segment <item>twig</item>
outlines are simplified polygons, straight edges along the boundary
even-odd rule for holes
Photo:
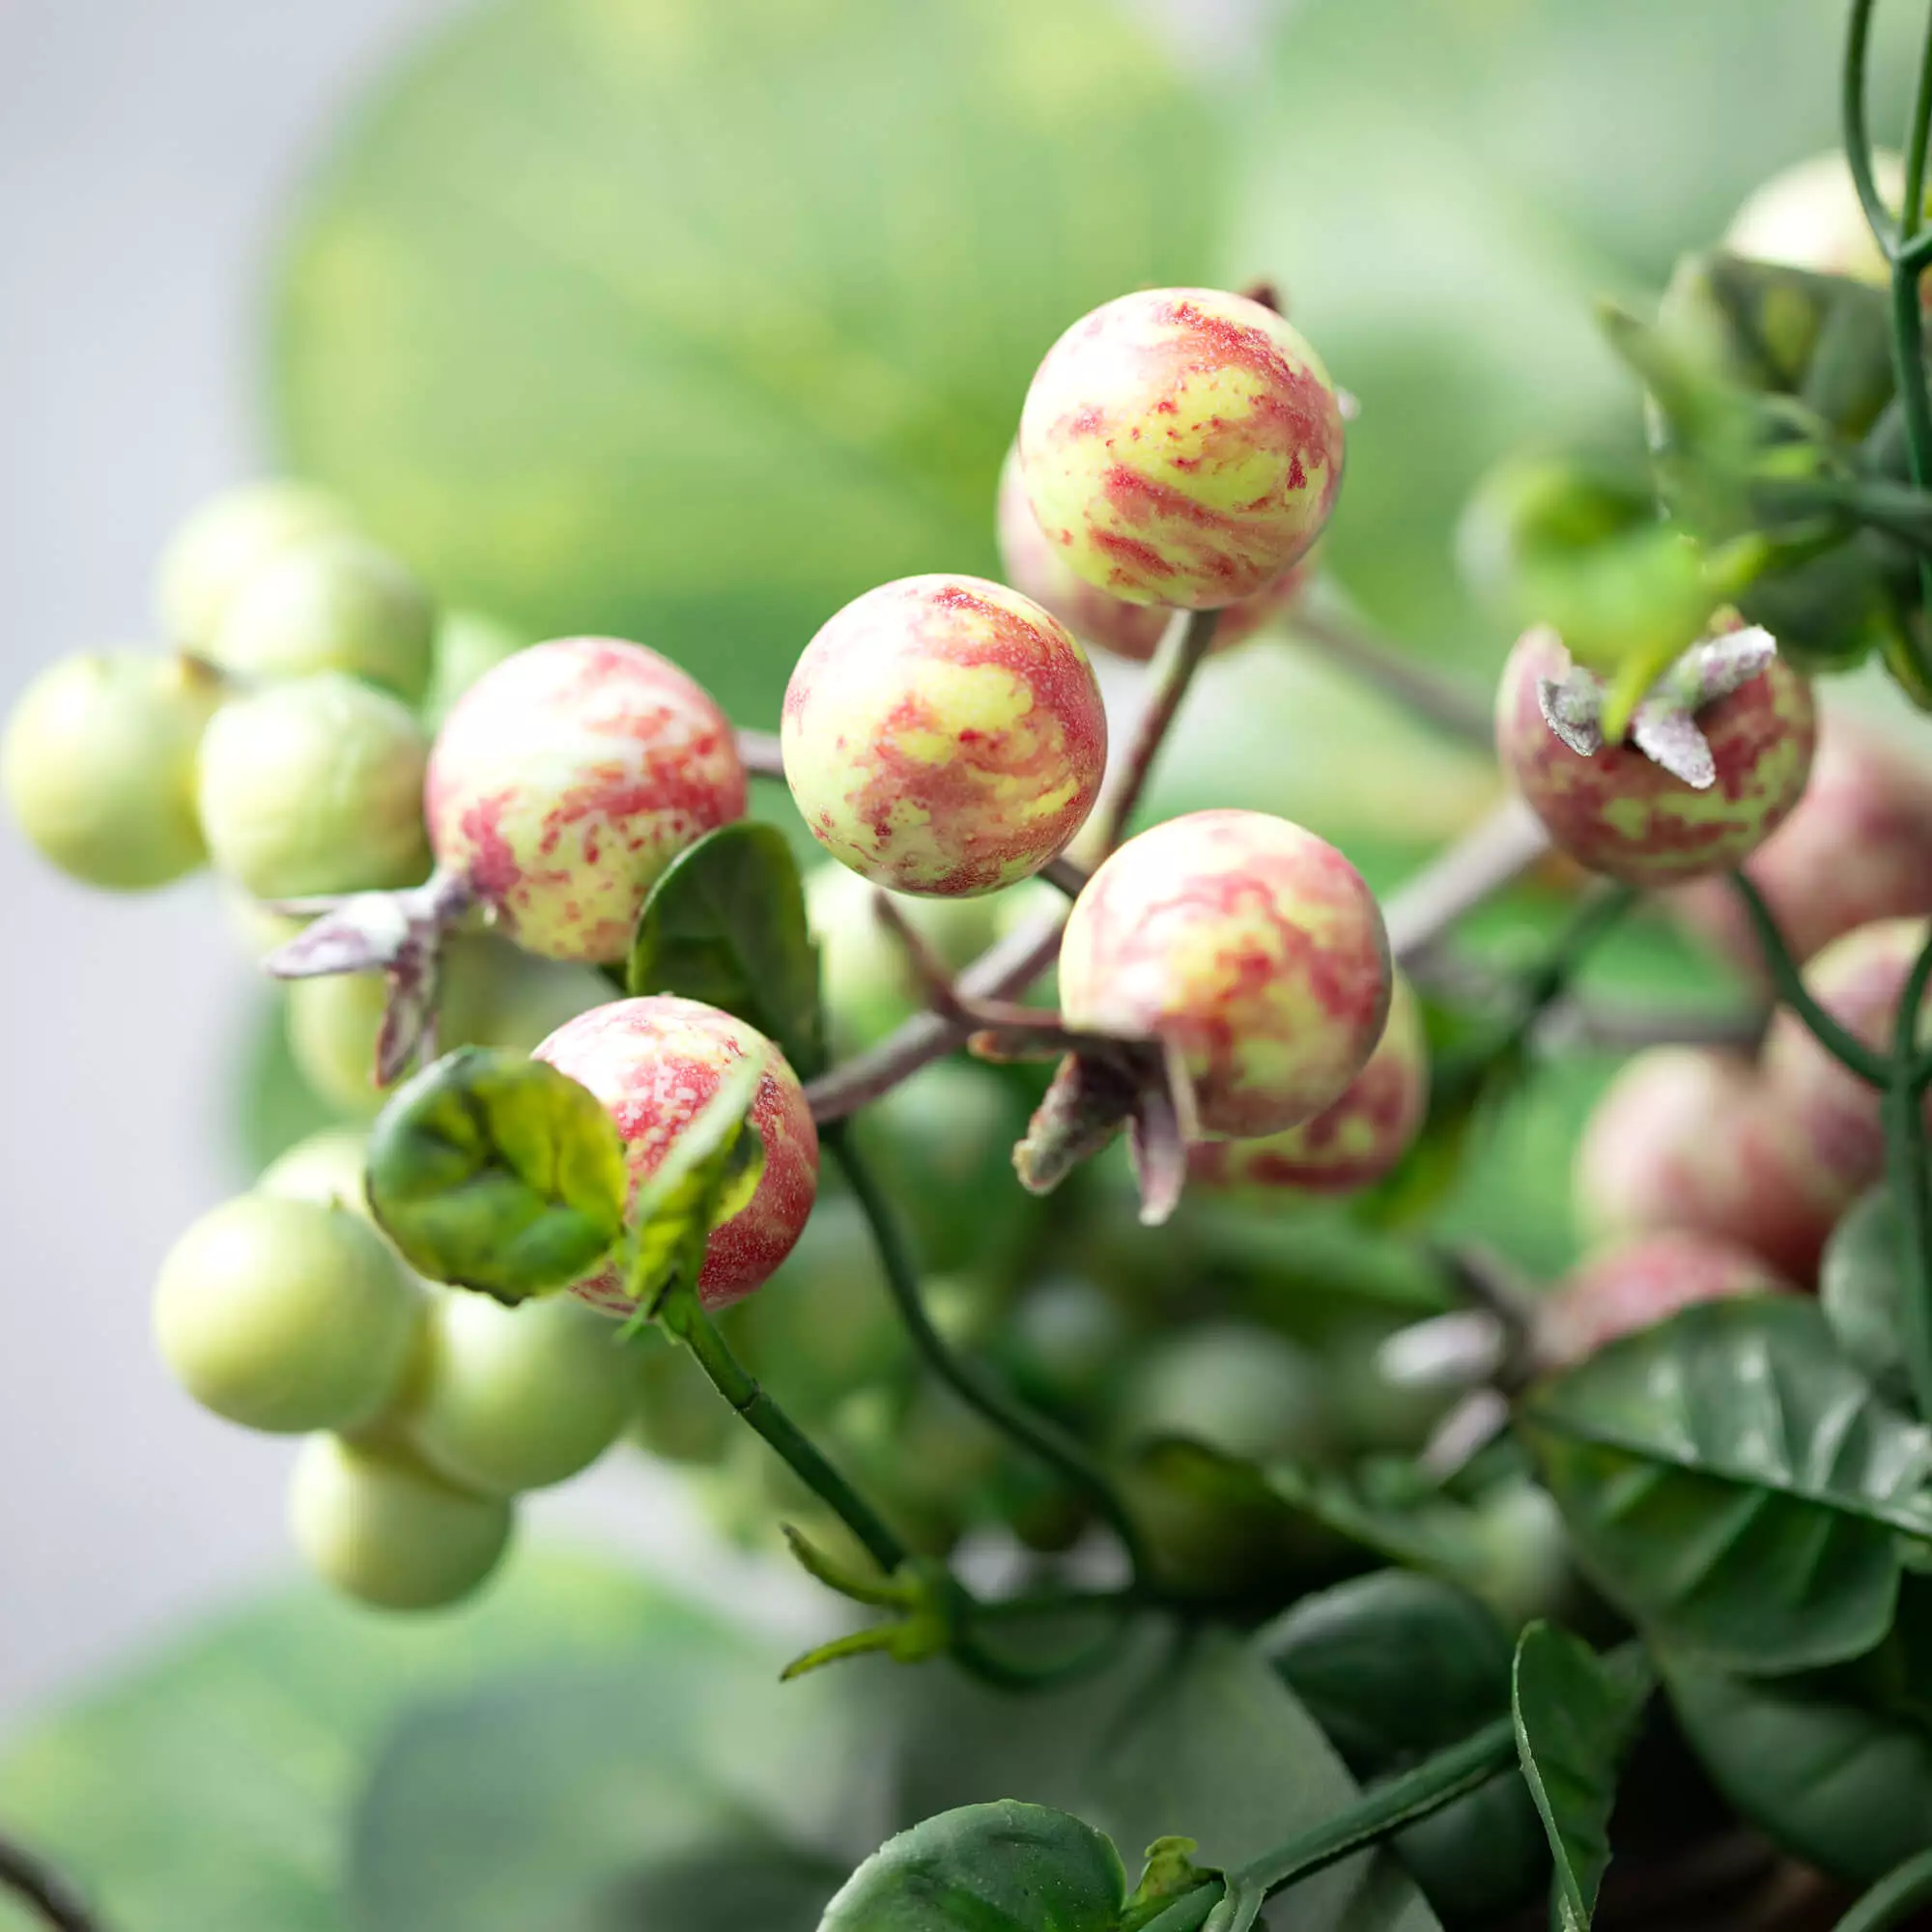
[[[751,776],[781,780],[784,776],[780,736],[776,733],[748,729],[739,729],[736,735],[740,761]]]
[[[1431,949],[1456,921],[1522,876],[1549,853],[1550,841],[1541,823],[1527,806],[1512,796],[1389,897],[1383,914],[1395,958],[1404,963]]]
[[[6,1837],[0,1835],[0,1887],[32,1907],[55,1932],[102,1932],[101,1923],[86,1907],[75,1889],[51,1865]]]
[[[1317,655],[1388,696],[1411,714],[1458,741],[1488,751],[1493,744],[1493,727],[1488,706],[1472,694],[1376,636],[1340,610],[1298,610],[1289,621],[1289,637],[1311,647]]]

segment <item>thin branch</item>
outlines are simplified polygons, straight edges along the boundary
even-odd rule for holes
[[[738,729],[736,736],[740,759],[747,773],[755,777],[782,780],[784,776],[781,742],[779,734],[757,730]]]
[[[1838,1022],[1812,995],[1773,914],[1755,885],[1742,872],[1731,874],[1731,882],[1747,914],[1779,1001],[1790,1009],[1825,1050],[1865,1083],[1883,1089],[1890,1083],[1891,1070],[1889,1057],[1873,1049]]]
[[[1404,964],[1434,947],[1455,922],[1515,882],[1548,856],[1551,848],[1548,834],[1529,808],[1512,796],[1391,895],[1383,910],[1393,954]]]
[[[1476,696],[1378,638],[1341,610],[1297,611],[1289,622],[1289,637],[1311,647],[1318,655],[1396,701],[1406,710],[1458,741],[1488,751],[1493,745],[1493,728],[1489,707]]]
[[[35,1911],[56,1932],[102,1932],[101,1921],[94,1917],[71,1883],[51,1865],[6,1837],[0,1835],[0,1889],[10,1892]]]

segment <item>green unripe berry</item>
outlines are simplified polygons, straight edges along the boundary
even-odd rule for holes
[[[198,794],[201,822],[215,867],[258,897],[282,898],[393,888],[421,882],[431,867],[422,817],[422,785],[428,746],[414,718],[399,700],[339,672],[327,672],[268,687],[226,703],[210,724],[201,748]]]
[[[745,1431],[683,1345],[671,1341],[655,1328],[646,1328],[630,1352],[636,1413],[631,1435],[638,1446],[656,1458],[686,1465],[713,1465],[722,1462]],[[757,1296],[738,1307],[748,1312],[758,1307]]]
[[[239,587],[259,568],[292,546],[353,527],[346,508],[323,491],[288,480],[247,485],[216,497],[184,524],[163,554],[157,575],[156,597],[159,616],[169,639],[199,653],[209,650]]]
[[[435,629],[430,681],[420,708],[432,730],[439,726],[459,698],[489,670],[536,639],[516,631],[492,617],[476,611],[449,611],[442,613]]]
[[[306,1561],[329,1585],[366,1604],[387,1609],[428,1609],[456,1602],[477,1588],[500,1561],[514,1524],[512,1507],[504,1498],[476,1495],[449,1483],[396,1449],[350,1442],[326,1435],[313,1437],[297,1458],[289,1497],[289,1521],[294,1540]]]
[[[1262,1463],[1280,1460],[1308,1461],[1320,1456],[1331,1440],[1332,1429],[1323,1367],[1301,1347],[1273,1331],[1242,1323],[1206,1324],[1169,1338],[1146,1361],[1125,1396],[1122,1420],[1128,1440],[1173,1435],[1202,1442],[1226,1454]]]
[[[257,1176],[255,1193],[321,1205],[337,1205],[367,1221],[373,1221],[366,1195],[366,1134],[355,1128],[330,1128],[309,1136],[285,1151]]]
[[[408,1373],[424,1307],[421,1290],[373,1227],[347,1208],[251,1193],[206,1213],[181,1236],[162,1264],[154,1303],[154,1331],[162,1357],[191,1396],[213,1412],[233,1422],[273,1434],[357,1428],[374,1419],[395,1398]]]
[[[160,887],[202,865],[207,853],[195,809],[196,750],[221,694],[217,680],[191,660],[120,652],[80,656],[53,665],[29,685],[13,709],[0,749],[0,773],[10,809],[25,837],[54,865],[83,883],[120,891]]]
[[[430,685],[435,620],[432,600],[416,577],[389,554],[353,535],[331,534],[283,548],[248,574],[230,596],[206,654],[223,668],[243,677],[289,677],[331,669],[365,679],[415,705]]]
[[[553,1294],[507,1307],[480,1294],[454,1290],[435,1298],[425,1352],[400,1420],[409,1442],[432,1469],[469,1490],[505,1495],[560,1482],[588,1466],[614,1441],[632,1411],[634,1371],[614,1324],[572,1296]]]

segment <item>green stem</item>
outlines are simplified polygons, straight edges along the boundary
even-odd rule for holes
[[[674,1296],[665,1312],[664,1321],[686,1346],[720,1394],[784,1462],[794,1473],[838,1515],[886,1576],[894,1575],[906,1561],[908,1552],[895,1534],[840,1476],[740,1362],[692,1293]]]
[[[99,1932],[99,1923],[65,1878],[43,1861],[4,1837],[0,1837],[0,1894],[10,1894],[27,1906],[55,1932]]]
[[[1932,936],[1928,938],[1903,989],[1895,1023],[1891,1080],[1885,1093],[1884,1115],[1889,1187],[1895,1205],[1900,1230],[1905,1352],[1920,1417],[1932,1422],[1932,1194],[1928,1194],[1927,1143],[1919,1072],[1918,1028],[1921,1003],[1932,975]]]
[[[1865,75],[1870,30],[1876,0],[1853,0],[1842,75],[1841,107],[1844,144],[1850,168],[1867,220],[1889,259],[1893,254],[1897,241],[1895,227],[1876,182],[1873,150],[1867,123]]]
[[[1837,1923],[1836,1932],[1883,1932],[1903,1924],[1908,1914],[1932,1900],[1932,1850],[1907,1861],[1870,1889]]]
[[[1827,1052],[1866,1083],[1885,1090],[1894,1084],[1890,1059],[1868,1046],[1833,1018],[1812,996],[1772,913],[1755,886],[1744,873],[1733,873],[1732,880],[1757,938],[1779,1000],[1787,1005]]]
[[[923,1301],[916,1266],[896,1217],[869,1165],[853,1141],[848,1123],[841,1122],[820,1127],[821,1141],[841,1168],[869,1225],[892,1296],[916,1347],[933,1373],[996,1430],[1028,1448],[1037,1458],[1089,1495],[1123,1544],[1136,1579],[1145,1574],[1144,1552],[1137,1526],[1098,1465],[1075,1439],[1005,1391],[974,1364],[954,1352],[932,1322]]]

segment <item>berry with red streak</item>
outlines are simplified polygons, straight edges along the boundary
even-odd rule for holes
[[[763,1169],[751,1201],[712,1232],[697,1286],[704,1305],[716,1309],[740,1299],[764,1283],[791,1250],[811,1212],[817,1186],[818,1148],[815,1128],[798,1078],[775,1046],[749,1025],[703,1003],[664,995],[614,1002],[580,1015],[554,1032],[533,1055],[580,1082],[602,1101],[621,1131],[634,1192],[659,1166],[685,1128],[704,1110],[729,1065],[753,1055],[767,1061],[749,1117],[763,1146]],[[629,1315],[634,1304],[611,1268],[573,1285],[573,1292],[609,1314]]]
[[[1026,496],[1014,445],[1003,466],[996,504],[996,527],[1006,581],[1065,623],[1083,643],[1139,663],[1151,660],[1176,613],[1168,606],[1126,603],[1089,582],[1074,571],[1041,530]],[[1252,595],[1222,609],[1211,648],[1217,653],[1242,641],[1293,608],[1315,577],[1315,556],[1312,551]]]
[[[1070,1025],[1105,1033],[1159,1037],[1180,1050],[1195,1083],[1201,1129],[1212,1136],[1254,1137],[1299,1125],[1336,1102],[1368,1061],[1384,1031],[1391,995],[1392,967],[1380,911],[1358,871],[1335,847],[1291,822],[1261,812],[1218,809],[1173,819],[1132,838],[1102,865],[1079,895],[1065,928],[1058,970],[1063,1009]]]
[[[1032,876],[1061,852],[1081,828],[1097,797],[1106,758],[1106,716],[1092,666],[1066,628],[1032,601],[1001,585],[967,576],[928,575],[879,585],[836,613],[806,647],[787,687],[781,723],[784,774],[807,826],[836,859],[874,883],[906,893],[955,897],[991,892]]]
[[[439,866],[463,877],[518,945],[548,957],[602,962],[622,956],[648,891],[675,856],[703,833],[744,814],[747,783],[730,723],[703,689],[669,662],[638,644],[603,638],[574,638],[533,646],[505,660],[477,680],[453,707],[432,749],[423,797]]]
[[[1557,846],[1593,870],[1634,885],[1656,885],[1733,868],[1784,821],[1804,792],[1815,740],[1814,707],[1808,683],[1781,661],[1697,712],[1696,722],[1713,753],[1717,781],[1703,790],[1688,784],[1629,745],[1607,745],[1589,757],[1573,751],[1549,728],[1538,696],[1542,680],[1560,680],[1572,669],[1571,658],[1553,633],[1540,626],[1521,637],[1503,670],[1496,712],[1496,744],[1504,767]]]
[[[1887,735],[1838,712],[1820,716],[1816,755],[1805,793],[1787,818],[1743,868],[1761,892],[1794,958],[1807,961],[1831,942],[1861,925],[1889,918],[1932,916],[1932,769]],[[1673,896],[1674,911],[1690,928],[1712,941],[1724,955],[1763,978],[1762,952],[1735,893],[1725,880],[1694,881]]]
[[[1852,1195],[1811,1158],[1791,1109],[1778,1101],[1747,1060],[1708,1050],[1664,1046],[1634,1056],[1604,1094],[1583,1131],[1574,1165],[1574,1198],[1578,1224],[1598,1237],[1612,1239],[1669,1230],[1702,1234],[1746,1248],[1796,1282],[1812,1280],[1823,1244]]]
[[[1885,1145],[1880,1094],[1832,1057],[1789,1009],[1780,1009],[1774,1019],[1764,1055],[1765,1084],[1776,1106],[1795,1122],[1810,1159],[1842,1194],[1844,1205],[1878,1179],[1885,1169]],[[1900,997],[1929,930],[1924,920],[1890,920],[1865,925],[1834,941],[1811,961],[1804,976],[1808,990],[1833,1017],[1868,1045],[1889,1055]],[[1931,990],[1918,1015],[1921,1039],[1932,1006]]]
[[[1793,1287],[1752,1252],[1708,1235],[1671,1230],[1635,1238],[1584,1261],[1536,1312],[1538,1352],[1552,1366],[1567,1366],[1585,1359],[1612,1341],[1654,1325],[1694,1304],[1746,1295],[1794,1293]]]
[[[1281,315],[1248,298],[1205,290],[1168,289],[1122,296],[1075,323],[1049,351],[1029,388],[1017,446],[1024,488],[1039,527],[1075,574],[1124,603],[1221,608],[1259,592],[1310,550],[1331,513],[1343,470],[1344,432],[1339,399],[1318,355]]]
[[[1203,1143],[1190,1151],[1190,1179],[1211,1190],[1271,1198],[1284,1193],[1345,1194],[1372,1185],[1392,1171],[1411,1145],[1427,1113],[1430,1078],[1428,1047],[1420,1006],[1405,976],[1394,974],[1388,1022],[1372,1056],[1336,1103],[1301,1125],[1264,1138]]]

